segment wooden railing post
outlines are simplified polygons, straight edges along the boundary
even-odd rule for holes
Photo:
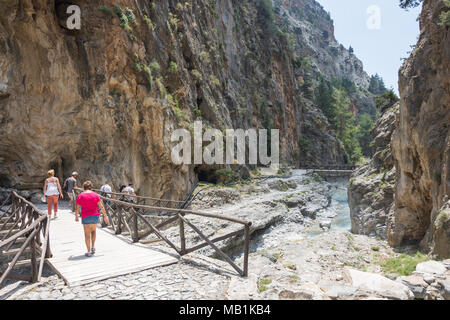
[[[30,243],[31,257],[31,272],[32,270],[31,282],[35,283],[38,279],[38,272],[36,254],[36,235],[31,239]],[[41,226],[38,226],[38,230],[40,227]],[[37,235],[39,233],[38,231]]]
[[[184,222],[181,218],[181,214],[178,220],[179,220],[179,224],[180,240],[180,250],[181,255],[184,255],[186,251],[186,244],[185,233]]]
[[[73,197],[72,205],[72,209],[71,207],[72,212],[75,212],[76,208],[76,198],[77,198],[76,194],[74,190],[72,190],[72,199]]]
[[[133,242],[138,242],[139,240],[138,220],[137,214],[131,207],[131,211],[133,222],[133,233],[132,238]]]
[[[248,258],[249,254],[250,236],[250,230],[249,225],[245,225],[244,230],[244,253],[243,272],[243,276],[246,277],[248,276]]]
[[[50,236],[49,232],[50,228],[50,219],[48,219],[45,221],[46,235],[46,239],[44,242],[45,246],[46,246],[45,253],[45,258],[52,258],[53,256],[52,252],[51,251],[50,240]],[[44,247],[42,248],[43,250],[44,248]]]
[[[122,214],[118,211],[122,209],[118,208],[117,211],[118,209],[117,218],[118,218],[117,227],[115,234],[121,234],[122,232]]]

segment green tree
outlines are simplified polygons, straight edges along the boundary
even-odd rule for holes
[[[400,7],[406,9],[410,8],[414,8],[420,5],[423,0],[400,0]]]
[[[362,154],[367,157],[373,156],[372,155],[372,151],[370,146],[371,140],[371,133],[374,123],[374,122],[369,114],[361,114],[359,120],[358,130],[357,135],[358,141],[361,148]]]
[[[375,100],[377,108],[380,108],[384,106],[388,106],[389,107],[399,101],[399,97],[397,96],[393,90],[389,90],[382,94],[375,97]]]
[[[332,106],[333,106],[335,112],[334,121],[336,125],[336,133],[339,140],[343,143],[345,151],[350,158],[352,162],[356,163],[362,156],[362,151],[357,138],[358,132],[358,128],[355,117],[351,111],[349,110],[350,102],[345,90],[334,89],[332,94],[333,102]]]
[[[371,76],[368,91],[372,93],[372,94],[379,95],[385,93],[387,90],[386,86],[385,88],[384,80],[377,74]]]
[[[331,84],[327,81],[321,77],[320,83],[317,89],[315,102],[319,107],[332,125],[335,126],[334,120],[335,116],[333,105],[333,99],[332,94],[333,92]]]
[[[276,34],[278,28],[277,27],[275,23],[275,15],[272,1],[270,0],[260,0],[258,8],[260,21],[261,21],[263,25],[265,30],[268,34],[270,36],[272,36]]]

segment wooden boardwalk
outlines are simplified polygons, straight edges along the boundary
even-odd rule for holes
[[[53,257],[46,260],[52,269],[65,281],[68,286],[75,286],[153,268],[179,262],[179,255],[168,250],[164,252],[139,243],[133,243],[127,238],[115,235],[112,231],[106,228],[97,228],[96,248],[97,252],[93,257],[85,257],[86,247],[85,248],[83,228],[80,222],[75,222],[75,216],[68,210],[59,209],[58,218],[50,221],[50,243]]]
[[[346,176],[350,175],[355,171],[351,170],[313,170],[314,173],[326,175],[333,176]]]

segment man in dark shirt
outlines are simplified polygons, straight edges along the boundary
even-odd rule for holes
[[[65,180],[64,187],[69,196],[69,204],[73,212],[73,205],[75,198],[75,194],[72,192],[74,188],[77,188],[77,180],[78,174],[77,172],[73,172],[71,177],[70,177]]]

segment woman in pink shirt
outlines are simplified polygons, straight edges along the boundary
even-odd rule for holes
[[[109,225],[109,220],[103,205],[100,198],[96,193],[92,191],[92,181],[86,181],[83,185],[84,192],[79,195],[76,200],[76,205],[75,221],[78,222],[79,220],[80,207],[81,209],[81,213],[82,223],[84,228],[85,240],[87,251],[86,256],[91,257],[95,252],[96,228],[99,221],[100,214],[99,209],[100,208],[103,214],[105,223]]]

